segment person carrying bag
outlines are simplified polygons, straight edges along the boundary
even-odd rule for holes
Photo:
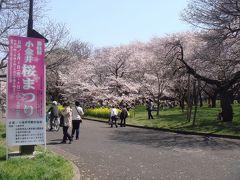
[[[75,103],[75,107],[72,108],[73,112],[73,116],[72,125],[73,129],[72,127],[72,138],[74,138],[75,131],[76,133],[76,140],[80,139],[79,138],[80,128],[80,124],[82,121],[82,117],[80,117],[84,115],[83,109],[80,106],[80,104],[77,100]]]

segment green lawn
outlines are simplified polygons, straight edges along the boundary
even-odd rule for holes
[[[38,154],[32,159],[20,157],[15,158],[11,158],[8,160],[6,160],[6,150],[4,146],[5,142],[5,127],[0,123],[0,180],[37,180],[51,180],[55,179],[62,180],[72,180],[73,174],[72,165],[62,157],[53,153],[49,151],[44,152],[44,151],[41,147],[37,147]]]
[[[214,108],[209,108],[206,106],[200,108],[198,107],[195,126],[192,126],[192,121],[188,122],[186,119],[186,112],[182,112],[180,108],[165,109],[160,111],[160,117],[156,116],[156,112],[153,112],[154,118],[153,120],[147,120],[147,112],[144,106],[140,106],[136,107],[135,111],[131,111],[132,117],[127,118],[127,124],[143,126],[150,127],[159,128],[163,128],[177,130],[200,132],[218,134],[240,136],[240,104],[233,104],[234,114],[234,119],[232,123],[221,122],[217,120],[217,115],[220,111],[220,107]],[[108,119],[99,118],[105,121]]]

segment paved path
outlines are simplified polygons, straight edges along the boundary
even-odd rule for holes
[[[240,180],[240,140],[235,140],[216,138],[210,138],[198,136],[184,135],[153,130],[127,127],[123,128],[110,128],[107,124],[85,120],[81,126],[80,139],[75,141],[71,144],[59,144],[62,137],[62,131],[56,132],[47,132],[48,146],[63,154],[74,162],[79,168],[83,180],[88,179],[95,180],[149,180],[153,179],[160,180],[160,179],[167,180]]]

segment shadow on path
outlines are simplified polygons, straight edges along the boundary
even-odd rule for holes
[[[159,148],[159,147],[166,148],[174,147],[177,148],[197,148],[215,150],[223,150],[236,149],[240,149],[240,142],[239,140],[235,140],[216,138],[204,136],[188,135],[184,135],[173,133],[169,133],[153,130],[148,130],[128,128],[127,128],[122,129],[117,131],[112,132],[114,133],[109,137],[112,140],[120,141],[120,142],[143,145]]]
[[[52,139],[54,140],[49,140],[51,141],[46,144],[48,145],[54,145],[63,144],[61,143],[62,139]]]

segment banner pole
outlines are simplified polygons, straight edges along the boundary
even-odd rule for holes
[[[45,144],[45,153],[47,149],[47,146],[46,141],[47,143],[46,136],[46,64],[44,61],[44,107],[43,105],[44,109],[43,111],[44,113],[44,132],[45,140],[44,138]]]

